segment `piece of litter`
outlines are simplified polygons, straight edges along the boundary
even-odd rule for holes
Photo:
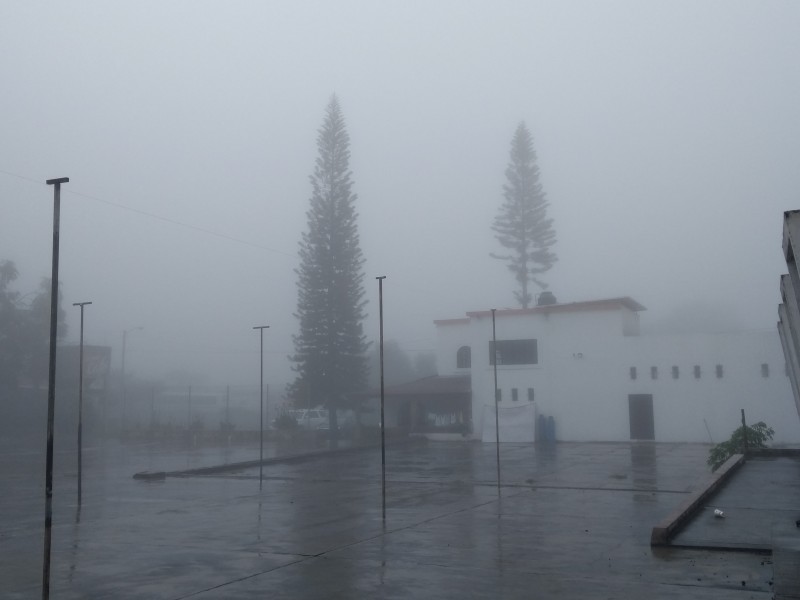
[[[725,516],[724,512],[722,510],[718,509],[714,509],[714,516],[718,518],[724,518]]]

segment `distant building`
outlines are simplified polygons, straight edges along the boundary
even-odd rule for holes
[[[384,409],[387,429],[396,429],[404,433],[414,435],[422,435],[431,439],[448,440],[470,438],[472,431],[472,394],[469,373],[439,376],[431,376],[403,384],[387,386],[384,391],[385,404]],[[363,425],[376,426],[380,424],[379,390],[371,390],[366,393],[353,395],[355,399],[363,401],[360,410],[359,420]]]
[[[497,383],[501,441],[533,441],[549,437],[566,441],[605,441],[650,440],[665,442],[718,442],[726,439],[741,422],[741,408],[750,424],[762,420],[775,429],[775,444],[800,442],[800,423],[777,330],[711,334],[640,335],[639,314],[645,307],[628,297],[559,304],[551,294],[544,297],[546,303],[527,309],[505,309],[495,311],[496,348],[492,342],[492,313],[488,310],[467,313],[463,318],[436,321],[439,376],[469,378],[471,393],[469,411],[468,437],[489,442],[495,441],[494,359],[497,363]]]

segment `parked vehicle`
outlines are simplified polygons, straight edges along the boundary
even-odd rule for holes
[[[320,407],[309,409],[290,409],[282,413],[283,418],[287,415],[294,418],[299,428],[311,430],[325,430],[329,429],[329,417],[327,409]],[[347,429],[355,426],[355,416],[352,410],[347,410],[343,411],[339,411],[339,427],[342,429]],[[273,428],[276,426],[277,418],[272,423]]]
[[[294,419],[297,423],[298,427],[312,430],[328,428],[328,417],[327,410],[322,408],[316,408],[312,409],[293,409],[285,411],[282,415],[283,417],[288,416]],[[278,419],[274,419],[272,424],[275,428]]]
[[[328,413],[326,409],[318,408],[314,409],[298,409],[294,411],[296,420],[301,428],[310,429],[328,429]]]

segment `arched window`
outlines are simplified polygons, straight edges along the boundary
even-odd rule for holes
[[[471,368],[471,348],[468,346],[463,346],[458,349],[457,354],[457,368]]]

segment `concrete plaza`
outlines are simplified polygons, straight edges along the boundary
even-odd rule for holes
[[[90,448],[84,456],[83,504],[77,510],[74,450],[56,454],[51,597],[61,599],[96,598],[122,599],[313,598],[773,598],[773,563],[767,554],[683,548],[650,548],[650,529],[708,477],[707,446],[686,444],[501,444],[501,490],[497,489],[495,445],[475,443],[425,443],[392,446],[387,449],[387,520],[382,520],[380,448],[374,448],[264,466],[263,490],[259,490],[258,467],[208,476],[169,477],[161,481],[133,480],[135,471],[176,470],[258,458],[258,447],[187,450],[150,446]],[[44,461],[41,453],[4,446],[0,464],[3,486],[0,522],[0,598],[27,599],[41,596]]]

